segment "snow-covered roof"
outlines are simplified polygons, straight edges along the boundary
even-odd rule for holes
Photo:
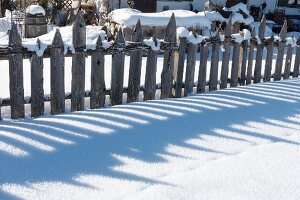
[[[254,18],[251,16],[246,4],[240,3],[230,8],[228,8],[224,7],[223,10],[225,11],[232,12],[232,23],[242,23],[246,25],[248,25],[254,22]],[[228,20],[228,18],[223,17],[219,12],[215,11],[201,11],[203,12],[199,12],[198,15],[207,17],[210,21],[227,22]],[[247,16],[244,16],[240,13],[242,12]]]
[[[109,14],[110,21],[120,24],[123,27],[132,27],[136,25],[139,18],[142,25],[155,26],[166,26],[168,23],[173,12],[174,13],[176,20],[177,27],[178,26],[191,27],[210,28],[212,22],[207,18],[203,16],[197,14],[191,11],[183,10],[171,10],[155,13],[143,13],[137,10],[127,8],[123,9],[118,9],[114,11]]]
[[[27,13],[31,14],[32,15],[40,14],[44,15],[46,14],[45,11],[41,6],[37,5],[31,5],[27,7],[26,12]]]

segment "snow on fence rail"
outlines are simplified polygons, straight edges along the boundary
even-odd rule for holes
[[[15,26],[13,26],[9,36],[9,48],[0,48],[0,59],[9,59],[10,93],[10,99],[2,101],[2,105],[11,105],[11,119],[16,119],[25,117],[24,104],[31,103],[31,115],[35,118],[44,114],[44,105],[45,99],[43,85],[43,58],[50,57],[51,90],[50,94],[51,114],[57,114],[65,112],[65,100],[68,95],[71,100],[71,111],[84,110],[84,97],[90,96],[90,109],[103,108],[105,101],[105,95],[110,95],[110,105],[117,105],[122,103],[123,92],[127,92],[127,102],[137,101],[140,90],[144,92],[144,100],[150,100],[155,98],[155,93],[158,88],[156,79],[157,59],[158,51],[164,51],[163,70],[161,76],[161,98],[181,97],[184,87],[184,97],[193,91],[194,84],[196,53],[200,48],[200,61],[197,86],[197,93],[204,93],[207,85],[206,81],[208,57],[211,48],[211,62],[208,85],[209,91],[226,88],[229,82],[231,87],[253,83],[266,82],[270,81],[272,77],[276,80],[280,80],[282,76],[284,50],[287,48],[283,78],[299,77],[300,55],[300,41],[294,42],[285,39],[287,24],[283,25],[279,38],[264,38],[266,22],[264,17],[259,28],[259,35],[255,37],[255,29],[249,37],[245,37],[244,41],[232,33],[232,22],[230,18],[227,26],[224,39],[221,39],[219,31],[213,36],[209,38],[202,38],[194,33],[187,37],[183,34],[179,36],[179,46],[176,41],[176,22],[173,14],[166,29],[164,42],[159,42],[155,37],[149,41],[143,42],[140,20],[137,24],[131,42],[126,42],[121,29],[119,29],[116,40],[109,48],[104,48],[100,35],[97,41],[96,49],[85,51],[86,39],[86,26],[83,18],[79,16],[73,27],[73,41],[75,53],[64,54],[64,44],[58,29],[52,43],[40,58],[37,53],[23,48],[21,39]],[[31,99],[24,101],[23,73],[23,59],[29,57],[31,62]],[[64,79],[64,62],[66,56],[72,56],[72,86],[70,95],[65,94]],[[104,70],[105,54],[112,54],[111,90],[106,92]],[[91,90],[87,93],[85,89],[85,63],[86,55],[91,55]],[[125,52],[130,54],[130,68],[127,89],[123,88]],[[142,58],[145,51],[147,55],[145,83],[144,89],[140,87]],[[278,48],[275,70],[275,74],[271,76],[273,52],[274,48]],[[267,52],[265,71],[262,77],[262,56],[265,48]],[[291,72],[292,49],[297,48],[293,72]],[[223,53],[220,79],[218,76],[219,53]],[[229,78],[229,63],[231,51],[231,46],[233,46],[231,73]],[[254,75],[252,72],[255,47],[257,49]],[[185,72],[185,84],[183,80],[185,61],[187,61]],[[219,51],[222,44],[225,51]]]

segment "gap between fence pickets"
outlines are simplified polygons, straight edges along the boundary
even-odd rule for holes
[[[274,47],[278,48],[278,54],[275,69],[274,80],[280,80],[281,78],[298,77],[299,73],[300,55],[299,38],[296,45],[285,40],[287,26],[285,22],[280,33],[280,40],[275,41],[273,37],[265,40],[264,33],[266,24],[264,16],[260,25],[258,38],[254,35],[256,30],[252,30],[249,47],[245,40],[241,45],[231,34],[231,16],[225,31],[225,40],[221,41],[219,27],[213,37],[203,39],[200,43],[194,43],[183,37],[176,44],[176,21],[174,13],[166,28],[164,42],[159,42],[153,34],[153,44],[161,46],[155,50],[142,43],[143,39],[140,20],[138,21],[131,42],[126,42],[122,30],[118,30],[117,38],[108,50],[102,47],[102,38],[98,38],[95,50],[89,52],[92,57],[91,91],[84,91],[85,85],[85,60],[87,55],[84,51],[86,44],[86,26],[83,17],[79,15],[73,26],[73,38],[75,52],[72,56],[72,81],[71,94],[65,94],[64,81],[64,72],[65,58],[62,37],[58,28],[49,50],[50,62],[51,89],[50,98],[44,96],[43,81],[43,57],[39,57],[33,52],[27,52],[26,55],[30,55],[31,65],[31,97],[24,101],[23,73],[23,51],[21,38],[17,31],[16,25],[13,24],[9,37],[9,48],[4,50],[8,55],[10,74],[10,93],[11,99],[2,100],[2,106],[11,105],[11,118],[16,119],[25,117],[24,108],[24,103],[31,103],[31,115],[35,118],[44,114],[44,102],[50,100],[51,108],[51,114],[57,114],[65,112],[65,99],[71,99],[71,111],[84,110],[84,97],[91,97],[90,105],[92,109],[103,107],[105,102],[105,95],[110,95],[110,105],[122,104],[123,93],[127,93],[127,102],[137,101],[140,91],[144,91],[144,100],[150,100],[155,98],[155,91],[161,88],[161,99],[175,97],[182,98],[182,91],[184,87],[184,97],[193,92],[193,88],[197,86],[197,93],[205,92],[208,84],[209,91],[226,88],[228,83],[233,87],[246,84],[257,83],[262,80],[266,82],[271,80],[272,57]],[[105,89],[104,72],[105,60],[104,55],[108,53],[112,55],[111,91]],[[162,49],[164,53],[164,63],[160,87],[156,83],[157,53]],[[130,73],[128,81],[128,88],[123,88],[125,52],[129,52],[131,60],[130,65]],[[145,84],[144,88],[140,87],[141,69],[141,62],[144,50],[147,50],[147,58]],[[195,67],[195,56],[200,46],[200,61],[197,85],[194,85]],[[221,83],[218,76],[220,47],[224,43],[223,62],[221,68]],[[262,53],[267,48],[267,58],[264,78],[261,74]],[[206,71],[210,45],[212,48],[209,82],[206,81]],[[231,78],[228,77],[230,50],[233,45],[233,62],[231,68]],[[294,67],[294,71],[290,73],[293,48],[297,47]],[[252,76],[254,50],[257,46],[255,72]],[[185,63],[187,61],[185,83],[182,82]],[[284,48],[287,48],[287,60],[283,63]],[[199,37],[196,33],[192,32],[192,37]],[[284,74],[280,73],[284,64]]]

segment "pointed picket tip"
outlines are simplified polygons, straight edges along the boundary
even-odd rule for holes
[[[63,47],[64,45],[61,34],[59,29],[56,29],[56,30],[53,41],[52,40],[52,45],[56,46],[57,47]]]
[[[86,26],[85,20],[83,16],[82,12],[80,12],[77,17],[75,21],[74,20],[73,28],[74,30],[74,27],[79,26],[77,27],[82,28]]]
[[[259,25],[259,30],[258,35],[262,40],[265,36],[265,31],[266,23],[266,19],[265,15],[263,15],[260,26]]]
[[[229,36],[227,37],[231,36],[232,30],[232,15],[229,16],[231,17],[229,17],[227,25],[225,29],[225,36]]]
[[[172,15],[166,28],[165,37],[165,41],[168,42],[175,42],[176,40],[176,22],[175,15],[173,12]]]
[[[118,30],[116,38],[115,43],[125,43],[125,38],[124,37],[122,28],[118,28],[120,29]]]
[[[41,48],[41,42],[39,38],[38,37],[36,42],[38,46],[39,51]]]
[[[279,35],[282,40],[285,40],[285,38],[287,31],[287,20],[285,20]]]
[[[20,35],[18,31],[17,25],[13,22],[12,21],[11,31],[10,29],[9,38],[9,44],[12,45],[20,45],[22,44],[22,40]]]
[[[103,45],[101,36],[99,35],[96,42],[96,49],[101,49]]]
[[[135,42],[142,42],[143,40],[142,28],[140,19],[139,18],[136,24],[135,28],[132,35],[132,41]]]

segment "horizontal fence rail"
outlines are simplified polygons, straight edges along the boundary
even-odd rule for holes
[[[110,96],[110,105],[122,104],[123,94],[127,93],[127,103],[136,102],[141,91],[144,95],[144,100],[151,100],[155,99],[156,90],[161,89],[161,99],[174,97],[178,98],[191,94],[196,86],[198,94],[205,92],[207,85],[209,91],[242,85],[285,79],[299,76],[300,56],[300,39],[296,44],[286,41],[287,23],[285,22],[278,37],[265,38],[266,19],[262,18],[257,37],[253,29],[250,37],[242,41],[237,40],[232,31],[232,21],[230,16],[223,39],[219,29],[210,37],[200,37],[197,43],[183,36],[177,37],[175,16],[173,14],[166,28],[164,41],[158,41],[154,35],[151,42],[158,48],[153,48],[143,42],[142,26],[139,20],[136,25],[130,42],[125,41],[122,29],[119,29],[116,39],[108,48],[104,49],[100,35],[97,41],[95,50],[85,50],[86,42],[86,27],[83,17],[79,16],[73,26],[73,40],[75,52],[64,54],[64,44],[58,28],[57,30],[52,45],[48,46],[43,55],[39,57],[36,53],[22,47],[22,40],[14,24],[9,36],[9,46],[0,48],[0,59],[9,61],[10,99],[2,99],[1,106],[11,106],[11,119],[25,118],[24,105],[31,103],[31,117],[43,116],[45,108],[45,101],[50,101],[51,109],[51,114],[65,113],[65,99],[71,99],[71,111],[79,111],[85,108],[85,98],[90,96],[90,109],[96,109],[104,106],[106,94]],[[29,58],[31,65],[31,97],[24,99],[23,72],[23,62],[24,58]],[[50,58],[50,82],[51,86],[50,96],[44,96],[43,58]],[[72,81],[70,94],[65,94],[65,57],[72,57]],[[111,90],[106,90],[104,69],[105,63],[105,55],[112,55]],[[85,61],[87,56],[91,56],[91,91],[85,91]],[[163,69],[159,86],[156,79],[158,51],[163,53]],[[124,76],[125,55],[130,55],[129,71],[128,88],[123,88]],[[147,56],[145,80],[145,86],[141,87],[142,56]],[[197,52],[200,52],[199,73],[195,74]],[[262,72],[263,52],[266,52],[266,62],[263,76]],[[276,64],[272,65],[274,49],[277,49]],[[296,53],[292,72],[291,69],[294,47]],[[191,33],[193,39],[198,40],[199,36],[195,33]],[[219,67],[219,59],[221,55],[223,63]],[[194,83],[194,76],[198,77],[198,82]],[[209,81],[205,80],[209,71]],[[232,66],[228,65],[232,59]],[[271,74],[274,67],[275,74]],[[210,55],[210,67],[208,61]],[[286,58],[283,59],[286,51]]]

